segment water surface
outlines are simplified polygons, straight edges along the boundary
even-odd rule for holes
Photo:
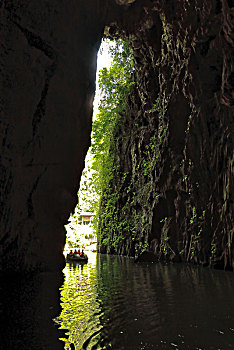
[[[68,263],[64,269],[65,281],[61,291],[61,299],[62,313],[56,320],[62,328],[68,329],[67,335],[68,339],[64,339],[64,349],[112,349],[117,350],[160,349],[188,349],[197,350],[220,349],[225,350],[234,349],[234,273],[178,264],[135,264],[133,260],[129,258],[89,253],[89,264],[82,265],[75,263]]]

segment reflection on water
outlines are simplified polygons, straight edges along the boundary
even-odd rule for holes
[[[70,350],[69,343],[75,343],[78,350],[81,348],[80,344],[84,344],[90,338],[90,345],[94,342],[95,335],[99,333],[101,326],[99,319],[101,313],[101,309],[97,297],[97,289],[96,282],[97,284],[96,263],[96,254],[91,254],[88,264],[73,262],[68,262],[64,270],[65,280],[61,293],[62,312],[59,318],[56,319],[62,327],[69,330],[69,342],[66,343],[65,348]]]
[[[200,268],[178,264],[171,265],[149,264],[135,264],[132,259],[121,257],[101,255],[90,253],[88,264],[84,265],[67,264],[64,270],[65,281],[61,291],[62,310],[61,314],[56,320],[62,329],[68,329],[68,339],[64,339],[64,349],[103,349],[126,350],[149,349],[200,349],[204,350],[213,349],[234,349],[234,305],[233,301],[234,281],[233,273]]]

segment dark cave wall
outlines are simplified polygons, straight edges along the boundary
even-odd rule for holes
[[[65,231],[64,226],[77,202],[77,192],[85,155],[90,143],[92,105],[95,88],[96,56],[104,26],[105,8],[100,8],[98,1],[73,2],[61,1],[31,1],[3,1],[1,5],[1,145],[1,165],[0,172],[1,204],[0,268],[5,269],[22,270],[60,268],[64,262],[62,252],[65,240]]]
[[[179,7],[174,11],[182,14],[179,24],[171,15],[169,11],[165,11],[166,26],[164,30],[169,38],[162,46],[161,61],[159,68],[159,75],[164,92],[166,87],[166,97],[169,101],[167,110],[168,124],[168,133],[167,144],[163,158],[164,163],[156,190],[163,193],[163,197],[154,207],[152,238],[155,240],[150,244],[157,254],[173,259],[177,256],[183,260],[198,263],[210,264],[223,268],[233,268],[233,189],[232,185],[233,173],[231,167],[233,156],[233,113],[231,95],[231,73],[233,64],[230,53],[231,48],[230,31],[231,10],[226,1],[221,2],[195,2],[194,6],[184,3],[184,11]],[[162,213],[167,218],[160,230],[154,228],[163,220]]]
[[[105,194],[102,201],[102,211],[106,210],[110,199],[114,192],[117,199],[112,208],[112,217],[121,222],[117,225],[113,225],[113,220],[103,218],[100,224],[99,251],[136,256],[149,249],[160,259],[191,262],[228,269],[234,268],[233,253],[233,104],[232,98],[233,64],[231,53],[233,42],[231,36],[233,12],[230,2],[222,1],[196,1],[189,3],[185,1],[169,1],[165,2],[153,1],[142,13],[142,17],[135,28],[124,27],[124,23],[115,24],[115,35],[121,35],[133,47],[136,65],[135,80],[136,84],[128,101],[128,107],[119,130],[114,136],[118,138],[115,151],[119,170],[111,184],[112,190]],[[126,218],[129,224],[126,228]]]
[[[129,172],[125,182],[131,190],[123,193],[116,205],[120,214],[128,196],[132,198],[128,213],[130,226],[113,250],[111,246],[111,231],[108,250],[123,254],[134,255],[145,249],[150,249],[160,257],[174,258],[179,257],[187,261],[208,262],[229,266],[233,265],[232,194],[232,137],[231,90],[233,62],[231,56],[232,39],[231,34],[231,21],[233,14],[229,1],[160,1],[138,0],[128,1],[86,0],[81,2],[9,0],[1,2],[0,37],[1,96],[0,213],[0,269],[21,270],[60,268],[63,264],[62,250],[65,240],[65,224],[77,201],[77,192],[86,152],[90,143],[92,107],[95,85],[96,56],[105,25],[117,36],[122,36],[133,46],[136,63],[136,87],[129,99],[128,111],[123,122],[125,134],[130,138],[123,143],[120,138],[117,144],[122,153],[117,156],[124,172]],[[113,185],[114,189],[121,181],[121,172]],[[147,169],[137,166],[144,163]],[[157,109],[153,107],[157,99]]]

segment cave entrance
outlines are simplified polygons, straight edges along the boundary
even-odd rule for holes
[[[131,70],[129,66],[130,60],[127,56],[127,45],[121,40],[116,41],[108,39],[103,39],[98,54],[97,63],[96,86],[96,90],[93,108],[93,125],[91,137],[91,145],[87,153],[85,161],[85,167],[82,174],[78,196],[78,204],[75,209],[74,213],[70,216],[69,223],[66,227],[67,235],[66,240],[65,251],[68,252],[72,249],[84,248],[90,250],[96,250],[97,240],[97,214],[100,203],[101,194],[110,180],[111,166],[113,158],[110,152],[112,137],[112,133],[117,123],[121,96],[124,86],[126,78],[125,74],[129,75]]]

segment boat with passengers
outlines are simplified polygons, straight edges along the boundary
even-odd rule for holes
[[[66,259],[69,261],[82,262],[88,262],[88,257],[86,253],[85,255],[83,248],[82,251],[78,250],[77,252],[76,250],[74,251],[70,250],[70,251],[67,255]]]

